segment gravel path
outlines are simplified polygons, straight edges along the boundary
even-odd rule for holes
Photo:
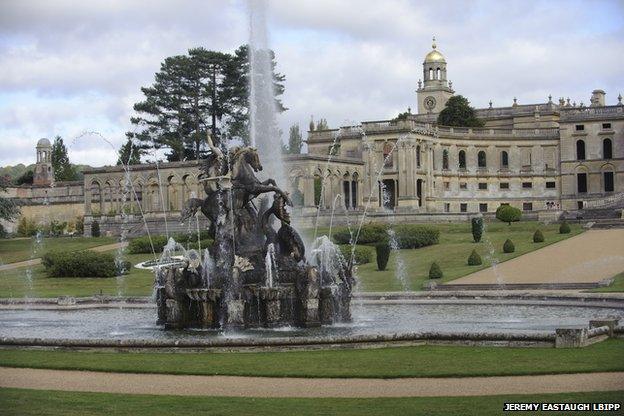
[[[0,367],[0,387],[89,392],[193,396],[262,397],[300,397],[304,398],[325,397],[415,397],[495,395],[510,394],[529,394],[624,390],[624,372],[500,377],[434,378],[366,379],[269,378],[265,377],[197,376],[147,374],[132,374],[34,369],[24,369]]]
[[[12,270],[23,267],[27,267],[37,265],[41,263],[41,258],[36,258],[34,259],[6,264],[0,265],[0,271]],[[122,243],[115,243],[98,246],[87,249],[98,252],[103,252],[113,250],[123,246],[124,247],[128,245],[127,241]]]
[[[523,255],[500,264],[495,268],[491,267],[452,281],[452,284],[549,283],[591,283],[610,278],[624,270],[624,229],[608,229],[606,230],[590,230],[578,235],[535,251]]]

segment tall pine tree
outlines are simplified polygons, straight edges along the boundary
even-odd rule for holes
[[[293,124],[289,130],[289,135],[288,146],[284,148],[285,153],[292,154],[300,154],[303,142],[299,124]]]
[[[67,148],[64,144],[63,140],[60,136],[56,136],[51,150],[51,160],[54,172],[54,177],[55,181],[70,181],[77,180],[78,176],[75,167],[70,164]]]
[[[163,62],[152,86],[141,88],[146,99],[134,105],[137,115],[131,118],[131,122],[140,128],[138,133],[128,133],[129,138],[135,138],[143,147],[168,148],[169,152],[167,156],[169,160],[181,160],[185,158],[199,158],[204,150],[206,133],[210,132],[216,145],[226,140],[237,139],[248,143],[248,119],[249,115],[248,94],[248,77],[249,67],[247,46],[241,46],[232,54],[197,48],[189,50],[188,54],[168,58]],[[282,94],[284,90],[283,84],[285,77],[275,73],[274,84],[276,97]],[[276,107],[281,111],[285,110],[282,103],[276,98]]]
[[[135,165],[141,163],[140,159],[143,152],[139,146],[133,142],[132,138],[128,137],[127,141],[122,145],[118,152],[118,156],[117,165]]]

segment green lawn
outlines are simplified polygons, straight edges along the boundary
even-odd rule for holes
[[[414,415],[418,414],[451,416],[456,415],[478,415],[485,416],[502,414],[503,403],[536,402],[561,403],[567,402],[622,403],[623,391],[527,395],[510,395],[465,397],[403,398],[260,398],[134,395],[102,393],[86,393],[17,389],[0,389],[0,407],[4,416],[59,415],[65,416],[128,415],[134,416],[171,414],[188,415],[234,415],[238,416],[283,415],[356,415],[361,416],[384,415]],[[565,414],[557,412],[551,414]]]
[[[76,237],[72,238],[66,237],[60,238],[44,238],[40,247],[34,257],[41,257],[46,251],[53,250],[62,249],[66,251],[74,251],[117,242],[119,240],[114,237],[101,237],[97,238],[85,237]],[[0,264],[12,263],[29,259],[32,257],[33,243],[33,238],[18,238],[14,239],[0,239]]]
[[[590,292],[624,292],[624,272],[622,272],[614,276],[614,280],[612,284],[606,287],[602,287],[590,290]]]
[[[95,294],[112,295],[121,294],[125,296],[147,296],[151,294],[154,278],[153,273],[148,270],[137,269],[133,267],[128,275],[119,280],[115,278],[53,278],[47,277],[43,265],[32,266],[32,287],[28,285],[27,273],[29,269],[24,267],[2,272],[0,279],[0,298],[20,298],[25,296],[34,297],[56,297],[65,295],[74,296],[91,296]],[[124,257],[133,264],[153,258],[151,254],[125,255]]]
[[[624,340],[611,339],[582,349],[478,347],[452,346],[421,346],[372,349],[264,352],[186,353],[101,352],[0,349],[0,366],[143,373],[290,377],[377,378],[491,376],[624,371]]]
[[[447,282],[488,267],[491,265],[493,259],[502,262],[581,233],[583,229],[577,224],[570,224],[572,230],[571,234],[558,234],[559,224],[541,225],[536,222],[516,222],[510,226],[500,222],[486,223],[486,228],[480,243],[473,242],[469,223],[455,224],[440,224],[432,225],[440,230],[439,244],[418,249],[400,250],[391,254],[391,258],[386,271],[378,271],[375,261],[358,267],[358,275],[361,281],[359,291],[399,291],[404,289],[401,283],[395,276],[398,259],[403,261],[409,290],[421,290],[424,282],[428,280],[428,273],[432,262],[438,262],[444,275],[440,282]],[[474,248],[483,258],[483,266],[467,266],[467,258]],[[502,252],[502,245],[507,238],[511,239],[515,246],[515,252],[507,254]],[[546,240],[542,243],[533,243],[532,236],[537,227],[541,229]],[[325,228],[318,232],[328,232]]]
[[[534,222],[524,222],[514,223],[510,226],[499,222],[487,223],[481,243],[473,243],[469,223],[455,224],[438,224],[433,226],[440,229],[440,244],[419,249],[403,250],[392,254],[387,270],[382,272],[378,271],[375,261],[357,268],[361,284],[357,290],[366,291],[403,291],[403,285],[394,277],[398,258],[402,259],[408,283],[408,289],[419,290],[428,278],[428,271],[432,261],[437,261],[444,273],[443,282],[458,278],[490,266],[493,257],[501,262],[583,232],[578,224],[571,224],[572,234],[558,234],[558,224],[544,226]],[[42,266],[34,266],[32,270],[32,288],[28,285],[26,277],[27,267],[4,272],[0,278],[0,298],[15,297],[25,297],[90,296],[100,292],[106,295],[148,296],[152,293],[153,276],[149,271],[134,269],[123,279],[125,288],[119,292],[117,279],[69,278],[47,278]],[[75,239],[49,239],[44,241],[46,249],[62,247],[73,250],[114,242],[112,238],[107,239],[77,238]],[[30,240],[5,240],[0,243],[0,253],[13,245],[17,251],[21,243],[22,249],[29,248]],[[484,262],[483,266],[468,266],[465,261],[473,248],[482,255]],[[506,238],[511,238],[516,247],[515,253],[507,254],[502,253],[502,245]],[[532,243],[532,234],[539,226],[542,230],[546,239],[545,243]],[[148,254],[128,255],[127,259],[133,264],[153,257]],[[328,233],[328,229],[319,229],[319,234]],[[305,230],[305,234],[312,234],[311,230]]]

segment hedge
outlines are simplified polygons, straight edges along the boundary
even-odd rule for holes
[[[421,225],[407,224],[393,227],[394,229],[399,249],[407,249],[418,248],[437,244],[439,240],[439,230]],[[384,224],[369,224],[363,226],[358,239],[357,243],[365,245],[381,243],[388,239],[388,230],[389,226]],[[334,241],[338,244],[349,244],[351,237],[348,229],[339,229],[333,236]]]
[[[150,239],[146,236],[142,236],[131,240],[128,245],[128,252],[131,254],[152,253],[152,247],[150,244]],[[181,244],[185,247],[197,249],[198,248],[197,239],[197,233],[193,233],[189,234],[177,234],[172,236],[175,241]],[[150,237],[156,253],[161,253],[168,240],[167,236],[161,235],[155,235]],[[201,244],[202,249],[207,248],[212,245],[213,240],[209,238],[208,230],[200,232]]]
[[[372,252],[371,248],[363,246],[357,246],[356,244],[354,252],[354,260],[355,264],[360,265],[370,263],[372,260]],[[347,261],[351,258],[352,252],[352,246],[347,244],[345,245],[339,245],[341,252]]]
[[[122,271],[126,271],[130,270],[131,266],[130,262],[125,261],[121,264],[117,264],[114,255],[107,253],[98,253],[93,251],[85,250],[84,251],[72,252],[51,251],[45,254],[42,258],[42,263],[49,277],[113,277],[119,275]]]

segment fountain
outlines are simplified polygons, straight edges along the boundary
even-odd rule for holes
[[[236,147],[229,150],[229,159],[208,137],[208,143],[213,152],[202,162],[200,179],[207,195],[206,199],[190,198],[184,210],[183,218],[188,219],[200,210],[212,223],[211,232],[215,242],[209,253],[211,260],[203,261],[196,250],[183,251],[184,260],[180,263],[168,263],[156,268],[156,297],[158,309],[158,321],[167,328],[182,328],[196,326],[214,328],[243,328],[285,326],[307,327],[349,321],[351,292],[354,281],[350,263],[345,260],[337,247],[325,237],[316,242],[308,263],[302,238],[290,224],[288,209],[292,204],[287,193],[281,190],[272,178],[261,182],[255,174],[263,169],[256,149],[251,147]],[[268,193],[273,195],[272,204],[268,204]],[[277,230],[274,226],[274,221],[280,226]]]

